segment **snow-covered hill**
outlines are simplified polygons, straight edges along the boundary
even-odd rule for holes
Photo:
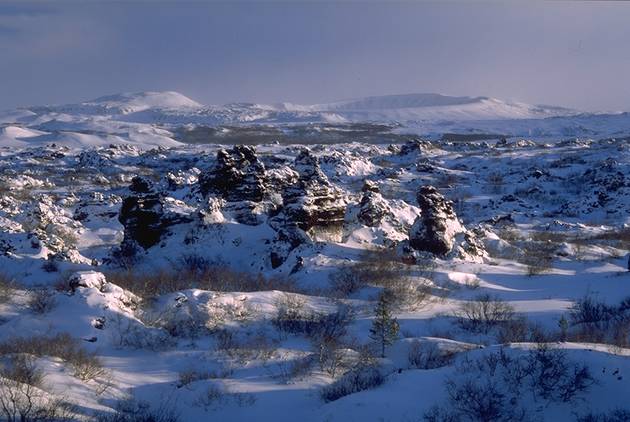
[[[135,144],[140,147],[174,146],[187,139],[176,136],[183,128],[200,127],[216,128],[225,126],[293,128],[315,124],[319,127],[364,124],[388,125],[395,129],[395,134],[414,134],[436,138],[445,133],[482,134],[496,134],[512,137],[545,138],[570,136],[585,137],[630,136],[630,116],[626,113],[602,114],[583,113],[567,108],[511,102],[485,97],[459,97],[436,94],[416,94],[377,96],[314,105],[234,103],[221,106],[205,106],[177,92],[142,92],[111,95],[76,104],[49,106],[34,106],[0,113],[0,146],[43,145],[51,142],[71,146],[81,146],[82,139],[86,141],[86,146],[125,142]],[[353,141],[349,133],[342,141]]]

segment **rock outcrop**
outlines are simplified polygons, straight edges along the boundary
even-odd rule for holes
[[[418,216],[411,229],[409,237],[409,243],[412,248],[419,251],[426,251],[438,256],[444,256],[453,250],[455,235],[466,231],[459,221],[453,208],[452,202],[445,199],[443,195],[439,193],[435,187],[431,186],[423,186],[418,193],[417,200],[421,210],[421,215]]]
[[[127,246],[134,242],[146,249],[151,247],[158,243],[167,232],[168,227],[178,224],[192,221],[190,217],[178,213],[170,212],[165,208],[166,204],[165,198],[162,194],[155,192],[150,187],[134,178],[130,190],[137,194],[124,198],[118,217],[119,222],[124,226],[124,237],[123,244]]]
[[[258,158],[254,146],[237,145],[230,149],[222,149],[217,152],[217,164],[208,171],[201,173],[199,177],[200,190],[205,195],[212,194],[219,195],[228,201],[249,201],[258,202],[262,201],[267,191],[265,180],[265,166]]]
[[[316,226],[325,227],[343,223],[346,209],[346,204],[342,197],[341,192],[332,185],[325,174],[321,170],[318,158],[307,149],[303,149],[294,161],[294,168],[298,175],[297,182],[287,187],[283,192],[284,212],[287,218],[301,229],[306,231]]]
[[[363,195],[359,205],[358,219],[363,224],[370,227],[377,226],[385,216],[391,213],[389,205],[385,199],[382,196],[376,183],[369,181],[365,181],[362,189]]]

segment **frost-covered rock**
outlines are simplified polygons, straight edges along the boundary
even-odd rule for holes
[[[372,227],[378,225],[386,215],[391,214],[391,210],[387,200],[384,199],[381,194],[377,184],[370,181],[366,181],[362,189],[363,195],[359,205],[358,218],[361,223],[367,226]]]
[[[259,160],[254,146],[237,145],[231,149],[222,149],[218,151],[216,165],[208,171],[201,173],[199,177],[200,190],[204,195],[213,194],[220,195],[228,201],[251,201],[258,202],[262,201],[267,191],[265,180],[265,167],[263,162]]]
[[[104,274],[100,272],[92,271],[80,271],[71,275],[68,279],[68,284],[73,292],[79,287],[84,288],[94,288],[101,291],[107,282]]]
[[[182,203],[165,197],[161,194],[149,191],[149,192],[129,196],[124,199],[119,213],[118,220],[124,227],[124,234],[125,238],[123,243],[129,244],[134,242],[146,249],[157,244],[160,240],[168,231],[168,227],[178,224],[193,221],[190,217],[178,209]]]
[[[303,149],[296,158],[294,162],[294,168],[299,176],[296,183],[286,188],[283,193],[284,209],[285,215],[300,228],[305,231],[315,226],[331,226],[343,223],[346,209],[346,203],[340,191],[330,183],[327,177],[321,170],[318,158],[307,149]]]
[[[443,195],[439,193],[435,187],[431,186],[424,186],[418,191],[417,200],[421,210],[421,215],[417,217],[410,231],[409,238],[409,243],[412,248],[419,251],[425,251],[440,256],[444,256],[452,250],[456,235],[465,231],[464,227],[460,223],[454,210],[452,202],[445,199]]]

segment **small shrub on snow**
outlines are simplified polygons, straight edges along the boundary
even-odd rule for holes
[[[256,401],[256,396],[250,393],[238,392],[230,392],[224,389],[222,386],[210,385],[205,389],[203,393],[196,398],[193,403],[194,406],[203,407],[206,411],[210,409],[215,409],[232,400],[238,407],[252,406]]]
[[[37,288],[29,291],[28,302],[28,306],[34,313],[39,314],[44,314],[50,312],[56,305],[55,292],[49,290],[45,288]]]
[[[295,283],[286,278],[280,277],[266,277],[261,274],[256,274],[232,269],[225,264],[217,263],[209,263],[206,269],[203,264],[188,263],[194,268],[161,269],[148,272],[132,268],[121,271],[115,271],[105,274],[108,281],[134,293],[142,298],[149,299],[165,294],[195,288],[203,290],[226,292],[244,292],[278,290],[292,292],[297,290]],[[199,264],[201,268],[194,267]]]
[[[258,333],[251,335],[239,337],[234,331],[225,329],[217,331],[215,335],[216,339],[216,346],[217,350],[234,359],[241,363],[258,359],[265,361],[269,360],[273,356],[277,349],[276,343],[263,333]]]
[[[460,325],[464,328],[472,331],[486,333],[492,328],[512,320],[514,316],[514,308],[510,305],[499,298],[488,294],[481,294],[474,299],[476,300],[463,302],[457,313]]]
[[[4,420],[11,422],[24,421],[68,421],[73,420],[74,407],[61,400],[47,396],[41,388],[43,384],[44,374],[37,366],[35,359],[31,355],[18,354],[5,359],[0,368],[0,415],[4,415]]]
[[[568,327],[566,335],[569,340],[578,341],[583,341],[613,344],[617,346],[624,347],[630,345],[630,339],[628,334],[630,331],[630,298],[626,298],[616,305],[610,305],[600,301],[592,295],[586,295],[574,303],[570,310],[569,317],[570,327]]]
[[[378,387],[384,383],[385,378],[377,368],[373,367],[364,367],[351,370],[337,380],[321,389],[320,396],[324,401],[329,402],[337,400],[345,396],[358,392]]]
[[[54,336],[18,337],[8,339],[0,344],[0,356],[15,354],[27,354],[39,357],[48,356],[57,357],[67,362],[73,369],[73,375],[84,381],[89,380],[105,375],[105,370],[103,368],[99,358],[93,353],[89,352],[82,348],[77,340],[66,333],[62,333]]]
[[[113,413],[103,413],[98,415],[94,418],[95,422],[179,422],[180,418],[179,414],[169,400],[161,400],[160,405],[156,408],[152,408],[148,402],[139,400],[131,396],[118,402]]]
[[[281,332],[293,334],[300,334],[312,339],[327,338],[339,338],[345,335],[349,324],[354,320],[354,315],[351,309],[346,306],[339,306],[335,312],[326,314],[317,312],[305,312],[301,310],[301,305],[288,307],[283,306],[278,307],[278,311],[271,323]]]
[[[436,406],[424,415],[426,421],[516,421],[525,420],[527,416],[522,400],[526,393],[531,393],[535,401],[542,401],[546,404],[557,402],[570,403],[588,390],[594,382],[587,365],[571,362],[564,351],[554,350],[541,346],[524,355],[513,356],[504,350],[490,354],[476,360],[465,359],[458,367],[456,375],[448,379],[445,384],[448,400],[444,406]]]
[[[411,343],[408,354],[408,361],[411,367],[422,369],[432,369],[450,365],[454,358],[456,353],[452,351],[442,351],[437,344],[433,342],[421,342],[416,340]]]
[[[4,303],[10,300],[13,294],[15,287],[15,283],[11,278],[4,274],[0,272],[0,303]]]
[[[522,249],[523,254],[520,260],[524,265],[525,263],[528,276],[540,275],[550,270],[553,262],[554,255],[557,249],[557,245],[549,241],[542,242],[526,241]]]
[[[630,421],[630,410],[624,409],[616,409],[606,413],[602,413],[598,414],[594,413],[590,413],[586,415],[581,416],[576,420],[579,422],[625,422]]]

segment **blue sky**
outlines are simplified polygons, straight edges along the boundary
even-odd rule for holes
[[[239,3],[142,1],[108,2],[6,2],[0,0],[0,108],[37,104],[74,102],[120,92],[151,90],[175,90],[208,105],[235,101],[315,103],[371,95],[422,92],[434,92],[455,95],[485,95],[510,100],[568,106],[586,110],[630,110],[630,4],[591,2],[334,2],[312,1],[276,2],[252,1]]]

